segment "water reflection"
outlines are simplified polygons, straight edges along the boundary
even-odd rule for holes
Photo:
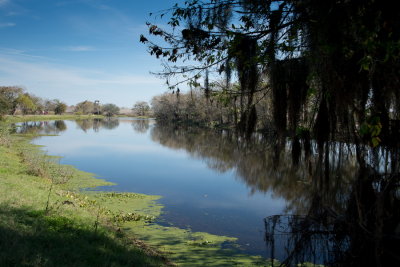
[[[133,130],[138,133],[145,133],[149,130],[150,126],[150,120],[146,119],[135,119],[137,120],[132,120],[131,122]]]
[[[116,180],[122,190],[140,190],[144,193],[161,194],[167,209],[177,225],[190,225],[194,229],[239,237],[239,242],[246,239],[245,235],[255,235],[255,239],[243,241],[251,244],[246,252],[258,253],[268,257],[276,257],[290,267],[300,262],[324,263],[333,266],[395,266],[399,264],[400,202],[399,147],[372,148],[361,144],[338,142],[330,142],[320,145],[310,140],[279,140],[273,136],[254,135],[246,141],[232,131],[203,129],[192,127],[179,127],[167,125],[153,125],[147,120],[76,120],[77,128],[85,132],[119,128],[115,131],[116,139],[103,135],[102,144],[117,149],[131,143],[133,152],[119,151],[110,156],[111,150],[100,150],[84,159],[80,149],[74,166],[92,160],[86,164],[94,168],[87,171],[111,175],[117,171],[117,177],[135,177],[127,180]],[[242,196],[231,196],[242,192],[219,180],[223,177],[208,178],[198,169],[190,169],[191,162],[184,157],[163,156],[158,146],[150,154],[150,142],[146,143],[148,131],[153,141],[173,150],[184,151],[191,157],[205,162],[209,168],[223,174],[235,173],[236,180],[246,185],[251,194],[271,194],[277,199],[284,198],[286,210],[267,213],[266,209],[273,201],[266,203],[264,198],[258,202],[237,201]],[[52,122],[23,123],[19,129],[28,132],[36,130],[48,133],[56,133],[66,129],[66,123]],[[265,224],[264,241],[257,242],[256,230],[247,232],[241,236],[250,225],[251,220],[262,220],[263,216]],[[91,150],[95,148],[95,135],[84,134],[80,131],[73,139],[85,143],[92,141]],[[244,205],[236,209],[216,207],[215,203],[224,201],[232,205]],[[263,205],[262,212],[256,213],[246,205]],[[117,170],[111,170],[109,158],[116,158],[112,165],[118,166]],[[178,169],[187,171],[181,179]],[[133,161],[136,154],[139,160]]]
[[[400,218],[399,183],[399,148],[372,148],[368,146],[335,142],[326,143],[321,146],[306,140],[295,144],[287,140],[281,141],[256,135],[250,140],[245,141],[234,133],[226,131],[216,131],[187,127],[174,127],[166,125],[159,125],[152,130],[152,140],[173,149],[184,149],[192,156],[207,162],[208,167],[221,172],[234,169],[238,178],[247,184],[253,192],[260,191],[264,192],[272,191],[275,196],[285,198],[287,202],[286,214],[279,214],[265,218],[266,235],[265,240],[272,258],[277,250],[286,252],[283,258],[286,265],[291,266],[301,262],[314,262],[340,266],[346,265],[357,266],[367,266],[373,262],[373,266],[388,266],[394,262],[398,264]]]
[[[62,120],[56,120],[54,121],[41,121],[27,122],[17,123],[15,128],[17,133],[32,134],[45,134],[50,135],[59,134],[59,133],[67,130],[67,126],[65,122]]]
[[[77,120],[75,121],[78,128],[85,132],[92,129],[96,132],[100,131],[100,129],[109,129],[109,130],[117,128],[119,125],[119,119],[117,118],[113,118],[109,117],[111,118],[100,119],[102,118],[90,119],[83,119]]]
[[[43,134],[58,134],[66,130],[67,130],[67,124],[62,120],[57,120],[53,121],[38,121],[18,123],[17,126],[17,133]],[[111,118],[99,119],[80,119],[75,121],[77,127],[86,133],[88,130],[92,130],[98,132],[102,129],[112,130],[118,127],[120,122],[118,118]]]
[[[323,189],[323,197],[331,202],[329,206],[341,209],[349,194],[349,185],[356,175],[357,169],[354,156],[348,151],[344,154],[343,149],[350,149],[342,144],[330,144],[332,151],[340,150],[342,155],[347,154],[346,158],[341,158],[341,164],[338,163],[336,157],[331,156],[329,172],[338,179],[317,179],[318,174],[326,171],[320,168],[323,164],[314,144],[310,152],[303,154],[300,161],[295,165],[292,161],[290,143],[282,144],[276,144],[275,140],[263,138],[262,136],[254,136],[252,140],[243,140],[233,132],[223,131],[212,131],[205,129],[194,128],[172,127],[164,125],[158,125],[152,129],[152,139],[157,142],[172,149],[185,149],[193,157],[199,158],[206,162],[209,168],[222,172],[235,169],[237,179],[244,181],[252,192],[265,192],[272,191],[275,196],[284,198],[288,201],[287,211],[298,214],[305,214],[312,203],[314,194],[312,188],[318,188]]]

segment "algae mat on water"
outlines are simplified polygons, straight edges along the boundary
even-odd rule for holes
[[[116,224],[123,229],[131,233],[148,244],[156,248],[180,266],[269,266],[268,261],[260,257],[252,256],[238,253],[238,249],[234,249],[236,238],[223,236],[214,235],[202,232],[193,232],[187,229],[182,229],[174,227],[168,227],[162,226],[154,222],[155,218],[161,214],[163,206],[157,203],[158,196],[153,196],[129,193],[97,193],[92,196],[109,211],[115,211],[112,215]],[[228,244],[233,248],[225,248]]]

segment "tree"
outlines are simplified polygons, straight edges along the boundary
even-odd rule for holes
[[[8,103],[8,114],[14,114],[18,106],[18,104],[17,100],[20,94],[21,95],[22,94],[24,90],[22,88],[15,86],[0,86],[0,95],[3,99],[5,101]]]
[[[43,107],[43,111],[46,113],[50,111],[54,111],[55,107],[55,103],[54,100],[50,100],[46,99],[48,100],[44,100]]]
[[[45,100],[42,98],[38,96],[31,94],[29,94],[30,98],[32,101],[35,107],[34,113],[41,112],[44,110],[45,106]]]
[[[206,96],[212,92],[210,79],[221,74],[225,75],[227,82],[226,92],[231,89],[228,83],[235,72],[241,89],[236,96],[240,99],[240,113],[237,126],[245,131],[251,131],[257,118],[254,95],[258,91],[269,90],[272,104],[272,111],[275,128],[280,135],[289,130],[293,136],[299,127],[306,129],[320,142],[336,137],[338,132],[351,138],[371,137],[376,127],[380,127],[380,137],[384,143],[395,142],[395,136],[391,134],[390,120],[399,120],[400,102],[399,83],[399,74],[400,38],[398,13],[392,2],[368,0],[364,1],[272,0],[267,1],[251,0],[238,1],[232,0],[218,0],[206,1],[190,0],[180,6],[176,5],[160,16],[169,15],[169,31],[148,22],[150,35],[163,38],[160,42],[152,41],[142,35],[140,41],[147,44],[150,54],[166,60],[165,69],[158,74],[166,78],[170,89],[178,91],[180,83],[187,82],[191,85],[199,85],[198,79],[203,75],[205,82],[202,88]],[[186,75],[177,81],[172,80],[178,75]]]
[[[140,116],[145,116],[149,115],[150,109],[150,107],[147,102],[143,101],[139,101],[135,103],[132,109],[135,115]]]
[[[58,99],[54,99],[56,100],[53,100],[55,104],[54,110],[55,114],[56,114],[60,115],[66,111],[67,107],[67,105],[59,100]]]
[[[399,215],[398,200],[394,195],[399,190],[398,153],[399,142],[397,136],[400,130],[400,30],[399,13],[393,2],[370,0],[359,1],[331,0],[212,0],[208,1],[188,0],[182,6],[176,5],[162,16],[169,15],[169,31],[149,23],[149,34],[153,37],[161,37],[161,41],[155,41],[142,35],[139,40],[148,45],[149,53],[166,61],[164,70],[158,74],[165,78],[171,90],[178,92],[180,84],[187,82],[194,87],[200,87],[199,78],[204,77],[203,95],[221,94],[226,92],[239,99],[237,128],[246,134],[252,131],[258,117],[255,96],[256,92],[265,92],[270,99],[264,103],[271,103],[271,112],[276,135],[274,149],[278,155],[288,143],[286,136],[290,137],[292,158],[303,156],[299,147],[315,147],[318,154],[317,172],[311,178],[317,189],[312,202],[315,207],[307,212],[311,220],[305,223],[287,222],[298,233],[298,225],[308,225],[312,231],[319,230],[309,223],[322,213],[332,213],[328,202],[324,203],[325,193],[332,189],[331,183],[341,178],[330,176],[338,161],[332,159],[332,154],[342,154],[331,144],[348,144],[348,150],[353,147],[359,167],[357,177],[350,194],[346,197],[345,213],[334,214],[329,220],[320,220],[323,224],[339,230],[339,234],[329,238],[330,242],[338,237],[345,250],[343,254],[334,254],[336,261],[327,264],[342,266],[364,266],[370,264],[378,266],[398,265],[399,261],[391,250],[399,245],[397,240]],[[302,252],[301,245],[311,239],[307,230],[283,265],[296,265],[296,254]],[[227,88],[218,90],[210,86],[218,75],[225,75]],[[229,85],[231,80],[240,84],[239,90],[235,92]],[[382,149],[371,148],[365,144],[375,147],[381,143]],[[389,170],[384,169],[389,165],[394,166]],[[308,160],[309,154],[303,153]],[[175,81],[177,75],[183,75]],[[291,171],[303,170],[295,168]]]
[[[75,108],[75,112],[77,113],[84,114],[93,114],[95,111],[95,106],[93,102],[87,100],[76,104]]]
[[[106,116],[110,117],[118,114],[120,110],[119,107],[114,104],[108,103],[110,104],[106,104],[102,106],[102,111]]]
[[[25,94],[20,94],[16,100],[17,105],[21,110],[24,115],[28,114],[33,113],[36,111],[36,106],[33,101],[31,97],[28,93],[23,93]]]

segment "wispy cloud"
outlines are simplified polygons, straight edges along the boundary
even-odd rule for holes
[[[5,23],[0,23],[0,28],[12,27],[16,26],[16,23],[11,22],[7,22]]]
[[[73,86],[87,86],[110,85],[132,85],[154,84],[159,83],[157,79],[149,79],[149,77],[134,75],[114,75],[105,73],[101,71],[88,69],[76,68],[60,65],[56,65],[40,62],[27,62],[0,56],[0,71],[12,77],[19,77],[25,79],[55,84],[61,84]]]
[[[141,100],[149,101],[149,93],[154,91],[153,95],[160,91],[162,84],[159,79],[146,75],[134,75],[114,74],[110,73],[105,70],[89,69],[57,64],[52,64],[40,58],[19,58],[19,55],[0,55],[0,77],[1,85],[16,85],[26,87],[29,92],[42,97],[51,98],[61,98],[69,104],[74,104],[79,102],[83,99],[98,99],[103,102],[107,102],[114,103],[121,106],[128,106],[136,101]]]
[[[5,5],[10,1],[6,0],[0,0],[0,7],[4,6]]]
[[[20,58],[38,60],[51,60],[50,58],[42,56],[35,55],[31,54],[32,50],[28,50],[16,49],[12,48],[0,47],[0,58],[3,56],[11,57],[16,58],[16,57]]]
[[[94,47],[90,46],[69,46],[71,47],[66,47],[65,50],[67,51],[78,52],[95,51],[96,49]]]
[[[0,47],[0,54],[18,55],[23,55],[25,52],[25,50],[16,49],[12,48],[6,48]]]

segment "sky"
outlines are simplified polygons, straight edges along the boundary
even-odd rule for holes
[[[146,46],[139,42],[140,34],[147,33],[146,21],[163,23],[148,15],[173,6],[175,0],[153,0],[149,1],[125,0],[0,0],[0,86],[21,86],[28,92],[47,99],[59,99],[71,105],[87,100],[98,100],[102,103],[114,103],[121,107],[132,107],[136,101],[150,101],[152,97],[167,91],[165,81],[150,74],[151,71],[156,72],[162,70],[161,62],[147,53]]]

